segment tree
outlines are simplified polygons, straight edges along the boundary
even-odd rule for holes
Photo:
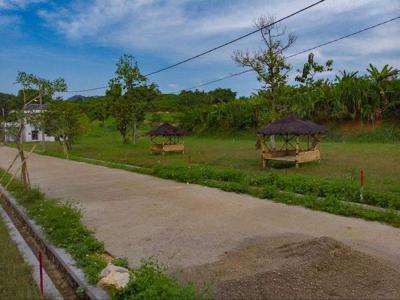
[[[45,97],[50,97],[56,92],[62,92],[67,90],[67,86],[63,78],[59,78],[52,81],[24,72],[19,72],[16,81],[22,88],[20,92],[22,99],[21,103],[22,105],[14,110],[14,118],[16,121],[16,127],[14,139],[17,147],[21,162],[21,181],[24,186],[30,186],[28,171],[25,157],[22,145],[22,134],[24,130],[25,122],[29,119],[37,123],[42,131],[44,131],[42,115],[28,115],[24,112],[24,108],[29,104],[33,102],[37,102],[41,103]]]
[[[375,67],[371,63],[367,69],[370,77],[374,83],[376,88],[379,92],[380,96],[382,100],[382,111],[385,111],[389,105],[389,100],[386,94],[388,85],[390,81],[396,78],[399,73],[399,70],[392,68],[394,67],[389,67],[386,63],[380,72],[377,67]]]
[[[47,132],[58,140],[62,144],[65,156],[68,158],[68,153],[71,149],[73,144],[76,140],[76,138],[88,132],[89,125],[89,121],[86,115],[79,110],[78,106],[73,103],[61,100],[52,102],[45,113],[44,118]]]
[[[288,78],[288,74],[292,67],[286,61],[283,52],[292,46],[296,40],[296,36],[291,33],[287,33],[286,27],[284,27],[279,24],[273,24],[276,19],[272,16],[267,17],[260,17],[256,22],[256,27],[260,29],[261,36],[266,48],[259,51],[255,51],[251,54],[248,50],[245,52],[239,51],[235,51],[233,57],[234,61],[242,66],[251,67],[258,75],[257,79],[263,84],[263,89],[271,94],[273,99],[273,104],[277,99],[277,94],[281,87],[286,85]]]
[[[225,103],[236,99],[237,93],[228,88],[218,88],[207,93],[210,95],[212,104],[213,103]]]
[[[128,139],[127,137],[129,127],[132,133],[132,143],[136,145],[137,133],[137,129],[143,121],[145,116],[145,112],[150,108],[152,101],[160,94],[155,84],[147,84],[147,78],[141,74],[138,66],[133,56],[125,54],[117,61],[115,73],[116,77],[109,81],[109,89],[105,92],[109,100],[111,112],[117,123],[117,127],[121,134],[123,143],[128,143]]]
[[[186,106],[193,106],[205,104],[209,104],[211,103],[209,94],[203,91],[199,91],[197,89],[193,91],[189,90],[182,90],[179,95],[179,103]]]
[[[306,86],[318,86],[325,82],[327,82],[322,79],[319,79],[315,81],[315,77],[318,73],[329,72],[327,71],[332,71],[333,60],[327,60],[324,65],[317,63],[314,59],[314,55],[315,54],[311,53],[308,55],[308,59],[307,61],[304,65],[302,70],[297,69],[298,74],[295,78],[296,81]]]

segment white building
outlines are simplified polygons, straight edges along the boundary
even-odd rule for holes
[[[21,138],[23,142],[40,142],[42,141],[51,142],[55,141],[55,138],[44,133],[38,128],[37,128],[32,124],[29,123],[27,119],[25,121],[24,128],[22,132]],[[24,109],[25,115],[30,114],[43,113],[47,108],[47,104],[27,104]],[[10,142],[14,140],[13,136],[7,133],[6,138],[6,142]],[[14,125],[10,123],[6,123],[6,129],[12,126],[16,126]]]

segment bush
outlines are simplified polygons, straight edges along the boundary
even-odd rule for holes
[[[95,285],[99,280],[99,273],[107,266],[107,262],[103,255],[105,253],[104,244],[96,239],[91,231],[86,228],[80,221],[81,217],[81,212],[70,204],[46,198],[38,189],[27,190],[19,183],[15,181],[9,187],[10,192],[15,196],[19,203],[24,206],[30,218],[34,219],[37,224],[41,225],[46,236],[54,245],[64,248],[70,253],[77,263],[78,267],[82,268],[89,282]],[[121,291],[113,291],[113,299],[119,299],[194,299],[196,294],[195,288],[190,285],[182,286],[172,277],[165,274],[165,269],[153,261],[143,261],[140,268],[136,270],[131,270],[131,279],[127,288]],[[111,262],[116,265],[128,268],[128,262],[126,258],[116,258]],[[4,171],[0,169],[0,177]],[[5,180],[8,181],[9,177],[7,174]]]
[[[195,288],[190,284],[182,286],[172,277],[165,274],[166,268],[160,265],[156,262],[152,260],[143,260],[139,268],[131,271],[129,284],[123,289],[113,291],[112,298],[114,300],[138,300],[163,299],[188,300],[197,299]]]
[[[216,187],[226,191],[231,191],[241,193],[248,193],[261,198],[273,198],[277,191],[281,191],[310,196],[323,197],[334,197],[338,200],[363,203],[385,208],[400,209],[400,199],[395,193],[387,192],[376,193],[376,192],[365,191],[363,200],[361,201],[359,187],[354,183],[340,179],[332,178],[321,178],[301,175],[285,176],[280,176],[274,173],[254,176],[250,175],[246,175],[239,171],[233,170],[225,170],[221,171],[205,166],[191,166],[193,168],[164,166],[159,165],[155,167],[151,173],[152,175],[181,182],[202,184],[212,187]],[[255,189],[253,188],[260,188],[261,190]]]

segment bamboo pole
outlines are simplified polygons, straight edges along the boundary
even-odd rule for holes
[[[19,155],[19,153],[17,153],[17,154],[11,163],[8,167],[7,169],[2,175],[0,179],[0,184],[5,176],[5,174],[7,174],[13,166],[17,159],[18,159]]]
[[[25,158],[20,164],[11,177],[7,183],[4,187],[4,189],[0,194],[0,199],[3,195],[3,191],[5,191],[12,182],[16,176],[19,171],[26,162],[32,153],[35,149],[37,145],[34,145],[28,154]]]
[[[300,167],[299,166],[297,159],[297,157],[299,153],[300,136],[297,136],[296,139],[296,168]]]

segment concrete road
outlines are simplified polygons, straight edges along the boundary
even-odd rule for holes
[[[290,206],[248,196],[190,184],[184,184],[121,170],[38,155],[33,155],[29,160],[29,167],[32,184],[39,186],[48,196],[71,201],[80,205],[83,210],[83,222],[90,228],[94,230],[97,238],[105,242],[106,248],[114,255],[127,257],[132,265],[137,265],[141,258],[152,256],[169,265],[172,269],[189,267],[216,262],[225,253],[232,251],[247,241],[266,239],[288,235],[310,237],[327,236],[338,240],[358,250],[389,262],[393,266],[400,267],[400,229],[374,222],[338,216],[294,206]],[[5,169],[16,153],[15,149],[0,147],[0,166]]]

